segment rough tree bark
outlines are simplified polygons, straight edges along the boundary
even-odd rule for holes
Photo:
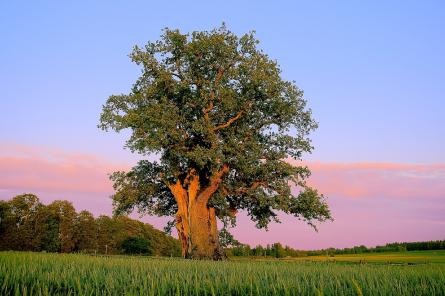
[[[202,188],[199,177],[193,169],[189,174],[186,179],[182,182],[178,180],[175,184],[169,184],[169,187],[176,200],[178,206],[178,210],[176,214],[176,227],[182,246],[182,254],[183,258],[198,259],[224,260],[226,257],[224,252],[220,246],[219,242],[215,209],[208,206],[208,202],[211,197],[217,190],[222,177],[228,170],[228,166],[223,166],[220,170],[214,173],[206,187]]]

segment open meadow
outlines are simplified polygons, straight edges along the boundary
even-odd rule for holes
[[[306,261],[324,261],[343,263],[361,263],[365,264],[369,263],[374,264],[389,264],[393,265],[400,264],[406,264],[410,265],[417,264],[425,264],[440,263],[445,264],[445,250],[432,250],[430,251],[420,251],[398,252],[365,253],[359,254],[353,254],[322,256],[312,256],[293,258],[289,260]]]
[[[240,259],[223,262],[201,261],[170,258],[115,256],[108,257],[71,254],[62,254],[19,252],[0,252],[0,295],[7,295],[445,295],[445,253],[441,251],[426,251],[389,254],[354,255],[329,257],[309,257],[296,259],[266,260],[254,260]]]

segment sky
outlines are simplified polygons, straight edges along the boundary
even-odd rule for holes
[[[96,215],[112,213],[110,196],[113,192],[107,174],[119,169],[129,169],[140,157],[123,148],[129,133],[107,133],[97,128],[101,107],[111,94],[127,93],[141,70],[127,58],[133,46],[157,40],[165,27],[186,32],[216,28],[224,22],[231,31],[240,34],[255,30],[262,49],[280,64],[283,78],[294,81],[303,90],[319,127],[311,136],[315,150],[304,158],[313,172],[310,182],[326,195],[335,220],[320,225],[318,233],[297,219],[282,215],[282,224],[272,224],[268,232],[260,230],[241,212],[237,227],[232,231],[239,240],[252,245],[272,243],[278,241],[296,248],[307,249],[361,245],[372,246],[389,242],[445,239],[445,1],[225,1],[214,5],[209,1],[152,1],[78,1],[69,3],[38,1],[1,1],[0,10],[0,199],[7,199],[24,192],[35,192],[45,204],[57,199],[71,200],[78,210],[87,209]],[[141,216],[141,220],[162,228],[165,219]]]

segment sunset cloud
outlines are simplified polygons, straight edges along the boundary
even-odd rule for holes
[[[396,240],[404,241],[415,240],[442,239],[445,234],[443,230],[445,205],[445,165],[438,164],[362,163],[340,163],[310,162],[305,164],[313,171],[309,182],[327,197],[335,221],[320,225],[320,232],[316,233],[309,227],[289,216],[282,215],[283,224],[272,224],[269,232],[257,230],[244,212],[240,213],[238,226],[233,232],[242,242],[253,244],[266,244],[278,241],[300,248],[346,247],[356,244],[374,245]],[[56,199],[66,199],[71,201],[78,210],[88,210],[97,216],[101,214],[111,215],[112,210],[110,196],[113,192],[112,185],[108,178],[108,174],[117,170],[126,170],[132,167],[130,163],[117,163],[92,154],[85,154],[42,147],[32,147],[20,145],[0,144],[0,198],[7,199],[25,192],[36,193],[42,202],[49,203]],[[166,218],[144,217],[142,220],[161,228],[166,224]]]
[[[419,198],[430,199],[445,198],[445,164],[431,164],[427,165],[421,164],[379,163],[331,163],[314,162],[306,164],[312,171],[312,175],[309,182],[327,195],[334,195],[338,197],[356,198],[371,197],[406,198]]]
[[[0,189],[13,189],[29,191],[37,190],[42,191],[59,191],[105,193],[112,193],[112,187],[107,174],[117,170],[124,170],[130,168],[130,164],[116,163],[91,154],[84,154],[71,152],[43,147],[32,147],[21,145],[14,145],[0,144]],[[347,198],[380,197],[397,198],[445,198],[445,164],[428,164],[372,163],[340,163],[310,162],[305,164],[312,170],[312,175],[309,180],[310,184],[317,188],[326,195]],[[295,164],[302,165],[294,161],[290,161]]]
[[[29,147],[21,145],[8,145],[2,144],[0,147],[0,189],[5,190],[22,190],[27,192],[31,192],[36,190],[52,192],[56,191],[61,192],[65,191],[74,192],[108,193],[112,193],[112,187],[107,174],[117,170],[128,169],[129,165],[117,164],[103,159],[94,155],[75,153],[41,147]]]

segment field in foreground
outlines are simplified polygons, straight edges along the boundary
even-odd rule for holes
[[[244,260],[224,262],[191,261],[179,259],[140,257],[97,257],[85,255],[8,252],[0,252],[0,295],[445,295],[445,264],[440,260],[423,260],[421,264],[363,264],[338,262],[293,260]],[[423,256],[444,258],[444,252],[426,252]],[[407,251],[406,256],[414,256]]]

